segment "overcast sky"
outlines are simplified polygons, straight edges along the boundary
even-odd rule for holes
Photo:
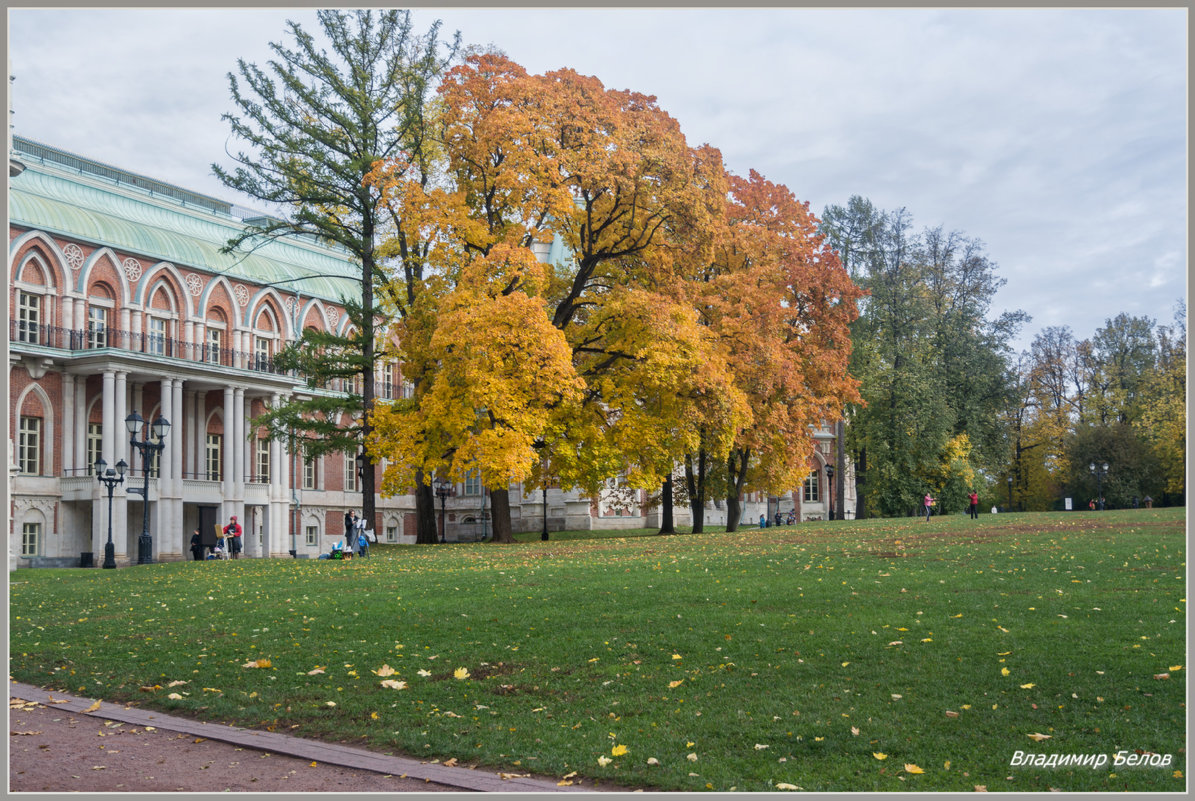
[[[1045,326],[1067,325],[1082,339],[1120,312],[1171,322],[1176,302],[1187,295],[1187,9],[716,9],[425,8],[412,13],[419,31],[440,18],[447,33],[460,30],[464,44],[495,45],[534,74],[566,66],[598,78],[608,87],[650,93],[678,121],[692,146],[707,143],[721,149],[728,169],[744,176],[751,168],[788,187],[816,213],[861,194],[883,210],[908,209],[916,228],[940,226],[982,240],[1006,283],[992,312],[1021,308],[1033,317],[1014,346],[1021,350]],[[286,18],[317,32],[314,10],[9,9],[8,30],[14,133],[234,202],[250,205],[211,176],[210,163],[231,164],[224,151],[237,149],[220,114],[232,110],[227,77],[239,58],[264,65],[270,41],[287,41]]]

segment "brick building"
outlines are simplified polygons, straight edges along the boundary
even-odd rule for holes
[[[193,530],[209,530],[235,513],[244,527],[247,556],[318,555],[343,535],[343,512],[362,507],[355,461],[340,454],[305,461],[251,426],[254,416],[294,395],[343,389],[310,389],[300,378],[274,369],[273,356],[305,327],[344,331],[349,322],[339,299],[359,293],[359,268],[342,252],[302,238],[270,242],[248,253],[224,254],[219,249],[252,215],[225,202],[22,138],[13,137],[9,191],[10,566],[77,565],[86,554],[103,554],[110,522],[118,565],[138,560],[138,538],[147,519],[155,560],[183,559]],[[645,508],[643,493],[616,493],[595,500],[563,491],[513,487],[510,491],[515,530],[539,530],[546,515],[550,529],[657,526],[659,511]],[[809,481],[789,498],[746,498],[744,521],[796,505],[803,519],[824,517],[828,496],[823,467],[834,439],[828,429],[819,433]],[[485,491],[475,478],[458,484],[446,505],[447,540],[484,537],[488,512]],[[135,411],[148,422],[161,417],[171,423],[163,451],[149,470],[148,506],[129,489],[143,486],[147,473],[129,439],[124,420]],[[382,542],[413,541],[414,496],[379,498],[374,528]],[[101,456],[110,467],[123,460],[130,469],[109,500],[92,467]],[[406,392],[398,365],[381,365],[375,378],[380,401]],[[712,503],[707,522],[724,522],[725,512]],[[677,523],[687,522],[688,510],[676,509]]]

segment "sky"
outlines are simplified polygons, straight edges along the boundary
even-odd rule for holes
[[[1067,326],[1084,339],[1121,312],[1169,323],[1187,293],[1188,9],[749,8],[424,8],[411,12],[417,32],[439,20],[466,45],[495,46],[534,74],[565,67],[599,78],[606,87],[655,95],[661,108],[677,119],[690,144],[718,147],[730,172],[745,176],[752,169],[787,187],[817,215],[860,194],[882,210],[906,209],[916,229],[939,227],[982,241],[1004,283],[990,315],[1020,308],[1032,318],[1011,345],[1020,352],[1047,326]],[[314,9],[8,9],[11,120],[15,134],[246,206],[253,204],[225,187],[212,174],[211,163],[233,166],[227,153],[239,149],[221,115],[232,110],[228,77],[240,60],[265,66],[271,42],[290,43],[286,19],[318,32]]]

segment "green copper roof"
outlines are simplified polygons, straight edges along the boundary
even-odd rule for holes
[[[360,267],[344,253],[310,242],[294,239],[267,242],[252,251],[223,254],[219,249],[242,228],[242,220],[223,211],[229,204],[111,168],[14,137],[14,149],[28,168],[9,182],[9,222],[183,266],[199,269],[258,284],[276,284],[284,294],[296,290],[331,302],[360,294]],[[301,276],[311,276],[300,281],[291,280]]]

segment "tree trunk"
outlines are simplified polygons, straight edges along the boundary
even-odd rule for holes
[[[860,450],[856,467],[855,474],[856,494],[856,510],[855,519],[860,520],[867,519],[866,498],[866,472],[867,468],[866,459],[866,448]]]
[[[435,544],[439,541],[436,516],[435,499],[431,486],[424,483],[422,471],[417,471],[416,476],[415,498],[416,514],[416,544]]]
[[[662,490],[662,525],[659,534],[676,534],[674,523],[673,506],[673,482],[672,475],[670,472],[664,482]]]
[[[703,449],[699,449],[698,454],[697,467],[694,471],[692,455],[687,455],[685,461],[685,469],[686,479],[692,513],[692,534],[703,533],[704,529],[705,481],[705,459],[706,455]]]
[[[514,542],[511,518],[511,513],[509,489],[505,487],[496,488],[488,487],[490,494],[491,521],[493,533],[492,542],[509,544]]]
[[[738,530],[741,521],[742,507],[740,499],[745,481],[745,476],[749,454],[747,450],[741,451],[731,451],[727,458],[728,486],[726,501],[727,505],[727,532],[734,532]],[[736,456],[740,461],[736,466]]]

